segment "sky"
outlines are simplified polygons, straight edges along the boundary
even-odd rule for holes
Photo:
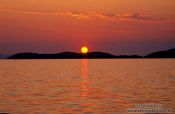
[[[68,51],[80,52],[80,48],[83,46],[87,46],[90,51],[103,51],[118,55],[127,54],[134,54],[145,55],[152,52],[160,50],[165,50],[175,48],[175,0],[62,0],[0,0],[0,54],[6,54],[24,52],[47,53],[56,53]]]

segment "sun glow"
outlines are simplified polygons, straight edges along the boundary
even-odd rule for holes
[[[88,53],[88,48],[86,47],[82,47],[81,50],[81,52],[85,54],[86,53]]]

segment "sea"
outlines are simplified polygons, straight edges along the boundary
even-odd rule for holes
[[[175,105],[175,59],[48,59],[46,60],[42,59],[34,60],[36,59],[26,60],[10,60],[0,59],[0,114],[72,114],[116,114],[141,113],[148,114],[151,109],[157,109],[157,111],[169,111],[170,113],[174,113]]]

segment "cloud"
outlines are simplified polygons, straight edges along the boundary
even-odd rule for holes
[[[88,12],[82,13],[70,11],[60,12],[38,12],[32,11],[28,11],[24,13],[32,13],[41,14],[54,15],[65,16],[69,16],[74,17],[78,19],[83,19],[81,20],[86,19],[98,19],[96,18],[104,20],[110,20],[108,21],[112,20],[111,21],[116,19],[115,15],[113,14],[105,14],[94,12]]]
[[[66,11],[66,12],[57,13],[55,12],[54,14],[66,16],[70,16],[74,17],[78,19],[100,19],[109,21],[122,20],[136,20],[151,21],[162,21],[166,19],[163,18],[158,18],[150,16],[146,14],[133,13],[119,14],[120,15],[110,13],[106,14],[108,13],[104,14],[106,13],[91,12],[79,13],[70,11]]]
[[[164,21],[169,19],[164,18],[160,18],[151,16],[147,14],[139,13],[127,13],[121,14],[107,13],[91,12],[82,12],[66,11],[62,12],[50,11],[28,11],[18,10],[4,9],[0,9],[0,11],[4,11],[17,12],[27,13],[43,15],[47,15],[64,16],[69,16],[74,17],[78,19],[84,20],[91,19],[99,19],[108,21],[125,20],[135,20],[139,21],[137,20],[144,21]]]
[[[120,17],[124,19],[128,19],[137,20],[142,20],[155,21],[159,21],[166,20],[164,18],[160,18],[154,17],[146,14],[132,13],[128,13],[130,14],[125,14],[121,16]]]

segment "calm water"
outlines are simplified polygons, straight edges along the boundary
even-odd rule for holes
[[[124,59],[88,60],[84,59],[84,60],[78,59],[80,60],[0,60],[0,113],[4,112],[12,114],[120,114],[127,113],[127,109],[130,108],[135,104],[147,104],[154,103],[163,104],[174,109],[175,107],[175,59]]]

